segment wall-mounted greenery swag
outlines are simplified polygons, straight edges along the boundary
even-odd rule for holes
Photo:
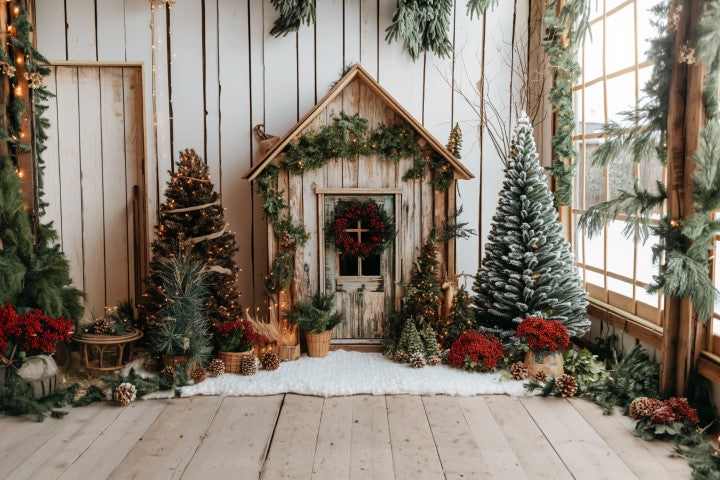
[[[357,115],[350,116],[341,111],[331,124],[323,127],[317,132],[303,134],[298,139],[285,147],[279,165],[269,164],[258,177],[256,189],[264,203],[263,210],[265,218],[273,225],[273,231],[279,243],[279,248],[265,281],[267,294],[275,294],[289,287],[294,277],[294,250],[307,242],[308,235],[303,225],[294,223],[289,213],[282,214],[288,207],[282,192],[278,187],[278,176],[280,169],[300,175],[304,172],[323,168],[330,160],[345,159],[353,161],[361,156],[375,155],[384,160],[397,163],[404,158],[411,158],[414,164],[403,176],[403,181],[423,180],[429,173],[432,177],[431,183],[435,190],[446,191],[451,185],[453,178],[453,170],[446,160],[429,148],[422,148],[420,139],[413,129],[404,122],[388,126],[380,125],[374,131],[369,131],[368,120]],[[458,158],[462,140],[460,128],[456,125],[452,130],[448,147]]]
[[[628,217],[624,234],[644,242],[652,235],[659,238],[653,248],[654,261],[659,264],[659,269],[649,290],[673,297],[690,299],[700,321],[706,321],[712,313],[717,293],[710,279],[710,260],[713,238],[720,229],[720,221],[712,219],[712,212],[720,208],[720,126],[717,115],[718,98],[716,90],[720,68],[720,0],[705,0],[705,10],[693,34],[692,44],[680,52],[676,52],[674,46],[678,22],[688,13],[676,8],[671,10],[668,3],[664,2],[654,9],[659,36],[652,41],[648,55],[654,66],[651,76],[643,89],[644,97],[634,110],[622,113],[622,121],[606,123],[601,133],[607,139],[593,154],[590,159],[594,164],[604,166],[617,158],[630,156],[634,162],[651,161],[665,163],[669,96],[673,69],[678,62],[691,63],[697,61],[705,61],[707,69],[703,101],[708,124],[701,133],[699,147],[695,155],[696,168],[693,174],[694,194],[693,211],[685,218],[674,218],[666,214],[655,227],[651,225],[651,217],[667,199],[667,186],[658,180],[656,192],[650,191],[636,182],[632,190],[621,190],[616,198],[592,206],[581,216],[580,223],[589,236],[597,235],[620,214]]]

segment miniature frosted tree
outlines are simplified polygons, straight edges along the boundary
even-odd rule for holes
[[[580,336],[589,329],[590,323],[586,316],[585,292],[575,267],[569,245],[563,235],[546,177],[539,163],[531,124],[526,114],[522,112],[515,129],[498,205],[487,241],[485,255],[473,289],[475,293],[473,304],[479,326],[513,333],[518,323],[532,313],[561,321],[568,329],[570,336]]]

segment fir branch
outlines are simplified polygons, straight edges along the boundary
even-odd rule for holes
[[[386,29],[386,41],[390,43],[396,40],[402,40],[406,49],[414,61],[424,52],[431,51],[441,58],[450,56],[454,49],[448,35],[453,5],[453,0],[437,0],[430,2],[423,0],[398,0],[397,6],[393,16],[391,25]]]
[[[447,242],[450,240],[459,238],[466,239],[477,234],[475,229],[468,227],[469,222],[458,222],[458,217],[462,216],[463,210],[462,204],[459,209],[447,219],[443,223],[442,228],[439,234],[439,238],[441,242]]]
[[[289,33],[293,32],[297,32],[302,24],[310,25],[315,23],[316,19],[316,12],[314,0],[271,0],[272,6],[279,12],[279,16],[275,21],[273,27],[270,32],[275,37],[285,36]]]
[[[499,0],[468,0],[467,5],[467,15],[472,19],[475,15],[479,18],[484,14],[489,7],[494,8],[498,4]]]

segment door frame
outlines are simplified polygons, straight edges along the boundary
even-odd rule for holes
[[[402,204],[402,194],[403,190],[400,188],[359,188],[355,187],[347,188],[325,188],[315,187],[318,215],[317,219],[318,225],[318,245],[319,251],[318,262],[321,262],[318,266],[320,278],[319,279],[319,285],[320,291],[325,291],[326,285],[325,270],[324,266],[326,250],[325,249],[325,195],[340,196],[369,196],[373,195],[394,196],[394,222],[396,227],[401,224]],[[400,262],[399,253],[400,249],[396,242],[394,250],[392,282],[396,284],[400,282]],[[394,288],[393,299],[394,308],[398,310],[400,299]],[[368,343],[367,340],[344,339],[343,343]],[[397,242],[397,234],[394,241]]]

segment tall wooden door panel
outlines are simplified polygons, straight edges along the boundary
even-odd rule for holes
[[[83,66],[55,66],[46,81],[55,97],[50,100],[47,116],[51,123],[48,133],[47,149],[43,156],[45,163],[45,193],[49,205],[45,220],[54,222],[59,234],[58,240],[70,263],[73,284],[85,292],[86,318],[102,315],[104,306],[126,299],[135,300],[142,253],[136,251],[145,241],[138,241],[143,229],[136,226],[144,224],[144,141],[142,71],[140,66],[97,67]]]
[[[331,242],[325,240],[324,276],[326,292],[336,292],[337,309],[345,314],[345,322],[334,329],[333,337],[338,340],[362,340],[379,339],[383,337],[383,321],[392,311],[394,303],[394,242],[379,255],[371,257],[361,258],[340,253]],[[324,197],[325,226],[333,220],[336,206],[340,200],[355,200],[362,201],[370,199],[381,205],[392,219],[395,215],[395,200],[393,195],[351,196],[328,195]],[[362,235],[362,224],[353,229],[353,234]]]

